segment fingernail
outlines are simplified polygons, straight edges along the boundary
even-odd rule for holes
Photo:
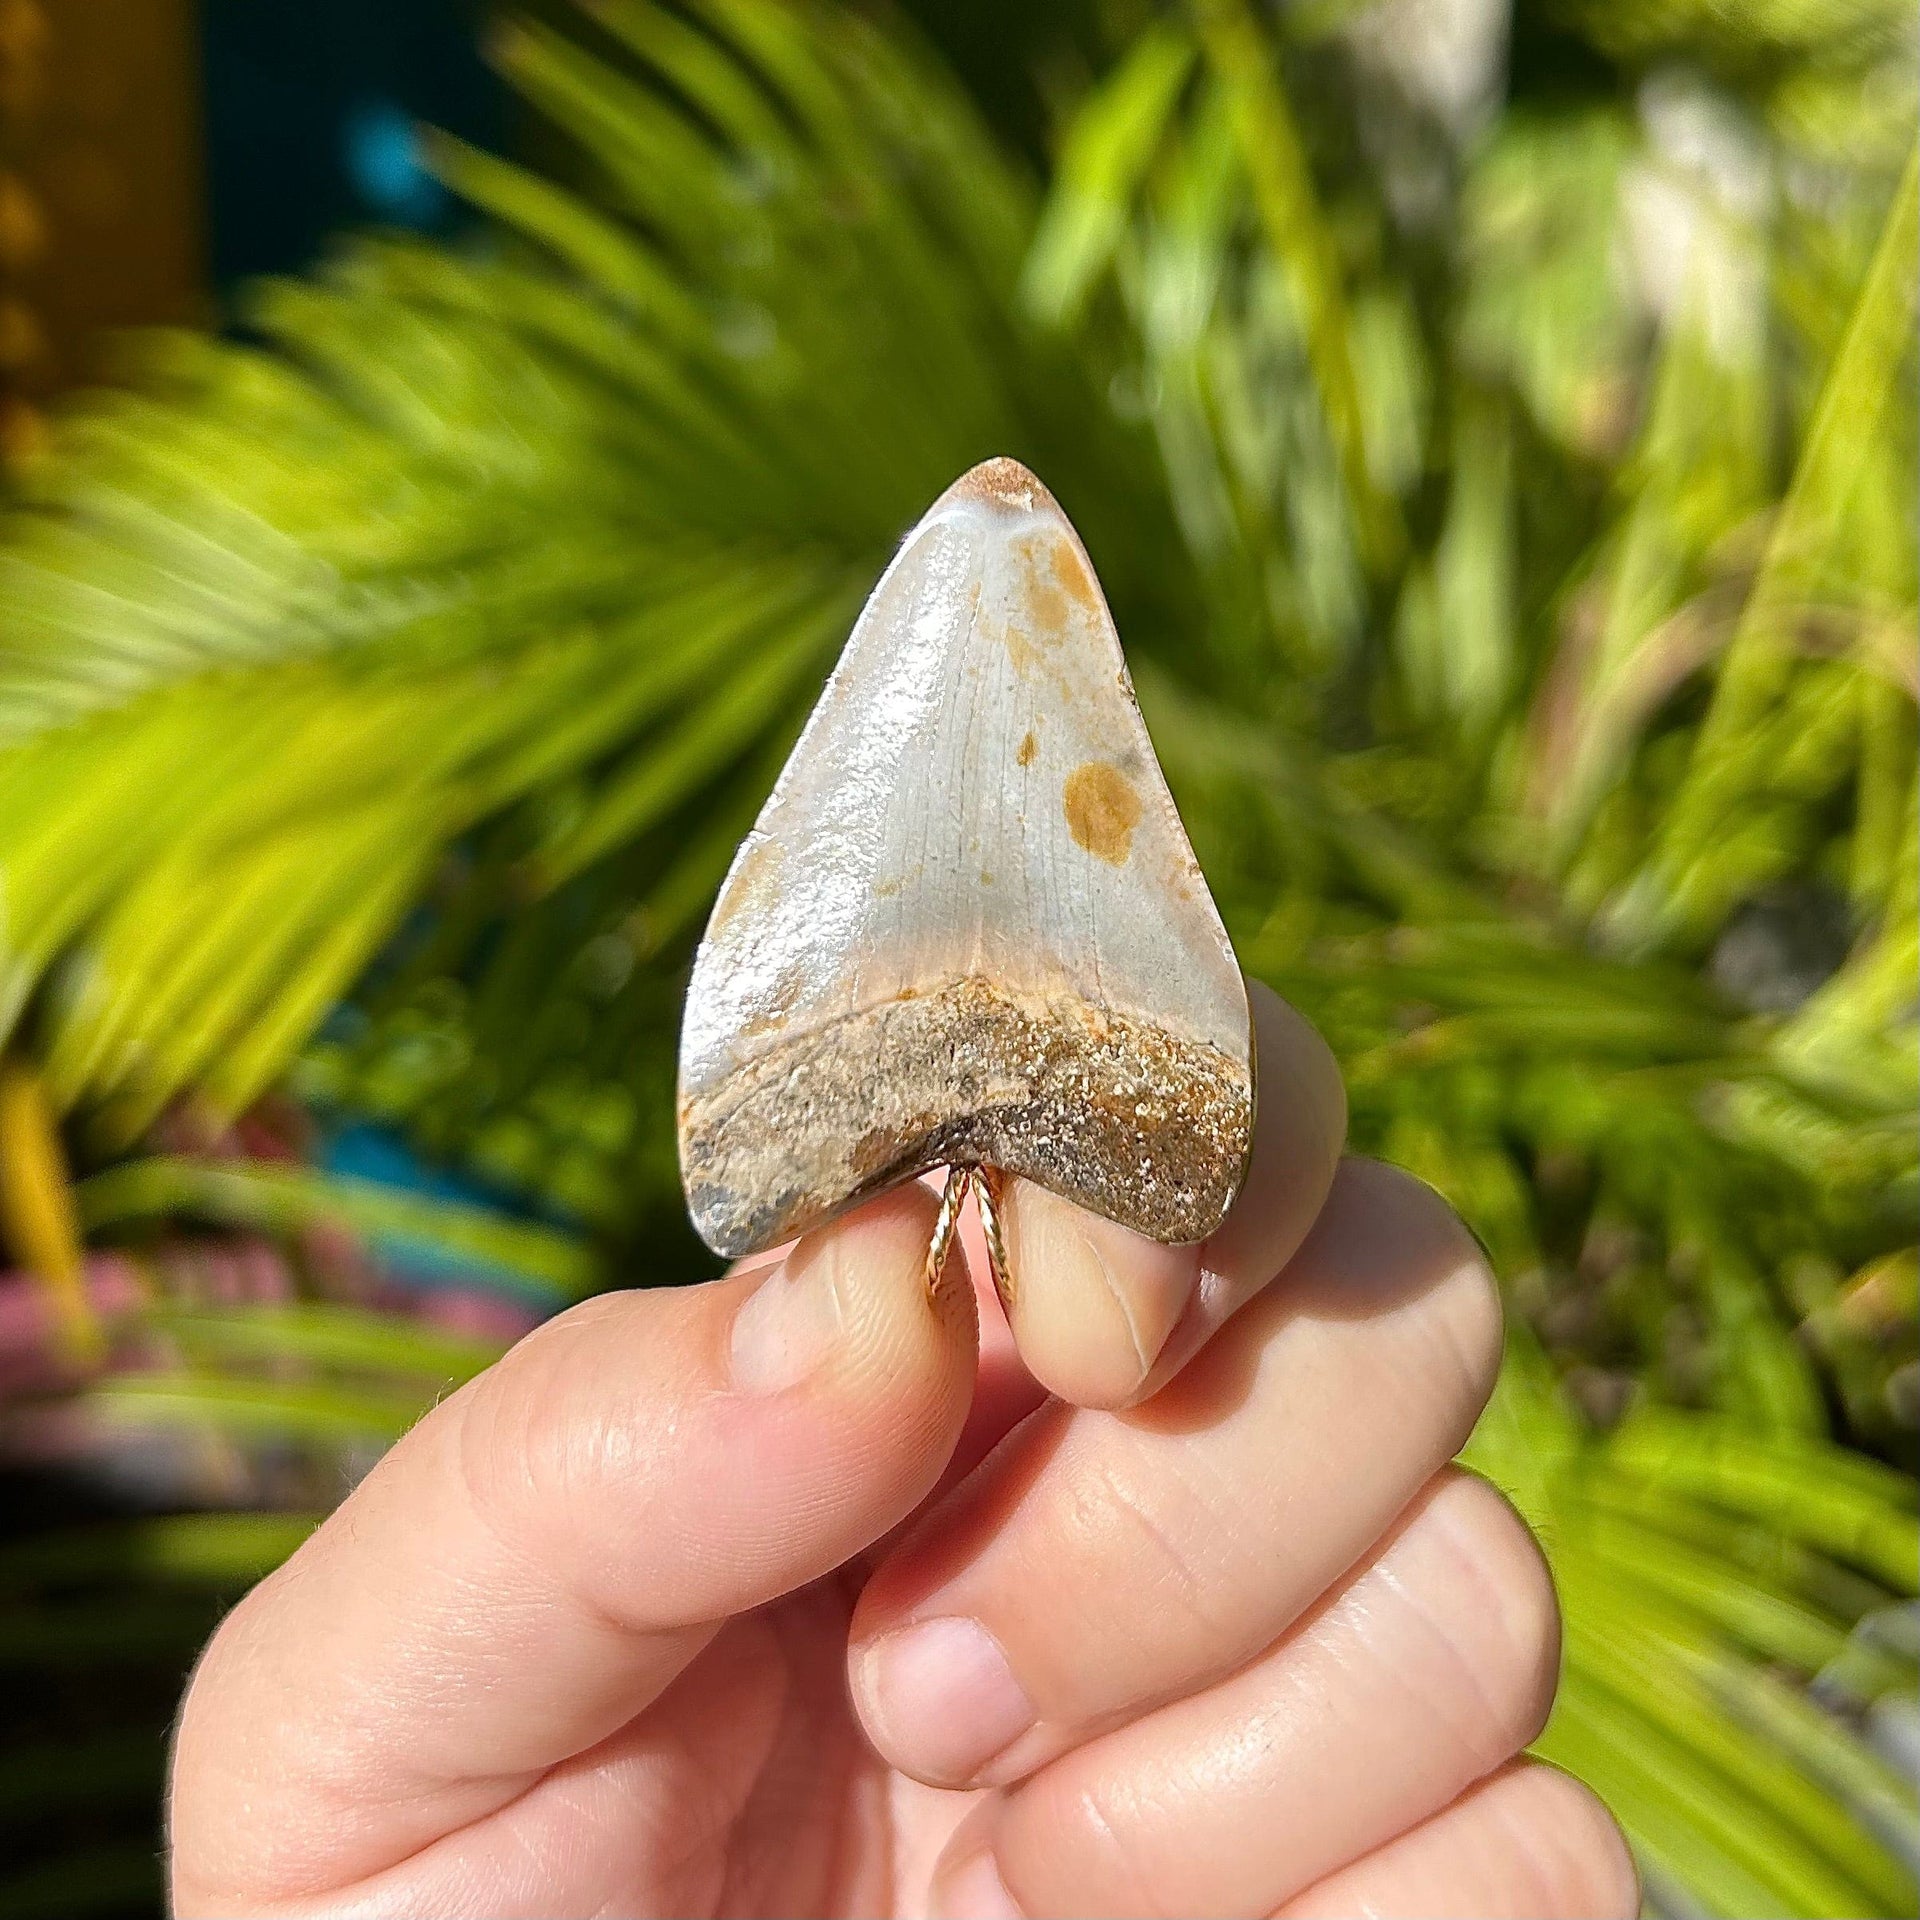
[[[1007,1891],[990,1849],[981,1849],[950,1870],[943,1870],[936,1878],[930,1893],[930,1920],[1026,1920],[1023,1912]]]
[[[731,1332],[731,1373],[736,1389],[748,1395],[772,1395],[798,1384],[822,1365],[841,1337],[843,1325],[837,1282],[837,1263],[830,1248],[796,1251],[767,1277],[736,1312]]]
[[[936,1782],[964,1783],[1035,1723],[1036,1713],[997,1640],[974,1619],[949,1615],[884,1634],[861,1655],[858,1672],[868,1730],[887,1758],[908,1771]]]

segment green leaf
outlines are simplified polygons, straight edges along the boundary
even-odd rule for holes
[[[283,1166],[156,1156],[128,1162],[81,1183],[76,1194],[83,1221],[95,1231],[181,1214],[225,1223],[287,1232],[334,1222],[364,1234],[388,1236],[472,1263],[475,1267],[565,1296],[590,1291],[601,1279],[591,1250],[556,1230],[511,1221],[486,1208],[426,1198],[347,1176],[327,1176]]]
[[[1195,59],[1191,39],[1169,23],[1161,23],[1141,34],[1075,114],[1058,161],[1053,188],[1023,269],[1022,298],[1029,311],[1048,325],[1075,324],[1096,283],[1109,268],[1133,206]]]

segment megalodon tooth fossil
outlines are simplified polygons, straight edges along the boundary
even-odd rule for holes
[[[964,474],[913,528],[872,593],[802,735],[724,882],[693,966],[681,1041],[678,1112],[681,1167],[693,1224],[715,1253],[740,1257],[792,1237],[863,1197],[935,1166],[955,1168],[938,1251],[970,1169],[1021,1176],[1162,1243],[1203,1240],[1224,1218],[1246,1166],[1254,1108],[1248,1005],[1241,973],[1156,760],[1101,589],[1079,538],[1048,490],[1019,462],[995,458]]]

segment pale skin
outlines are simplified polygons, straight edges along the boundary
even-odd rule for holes
[[[912,1184],[705,1287],[603,1296],[552,1321],[420,1422],[300,1551],[228,1616],[197,1669],[180,1721],[170,1802],[174,1904],[181,1915],[998,1915],[1633,1916],[1639,1900],[1629,1853],[1605,1808],[1570,1778],[1521,1756],[1549,1711],[1559,1655],[1552,1581],[1525,1526],[1492,1488],[1449,1465],[1491,1390],[1501,1345],[1498,1295],[1473,1240],[1430,1190],[1382,1165],[1342,1158],[1345,1101],[1325,1044],[1277,999],[1254,989],[1262,1112],[1249,1178],[1226,1223],[1202,1248],[1160,1248],[1016,1182],[1003,1201],[1017,1296],[1008,1329],[970,1228],[931,1303],[920,1272],[936,1196]]]

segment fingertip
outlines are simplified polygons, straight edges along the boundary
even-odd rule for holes
[[[1283,1268],[1306,1240],[1332,1191],[1346,1137],[1347,1109],[1344,1085],[1335,1056],[1314,1027],[1261,981],[1248,982],[1256,1066],[1257,1102],[1254,1134],[1240,1190],[1220,1227],[1199,1247],[1161,1247],[1099,1220],[1083,1229],[1125,1306],[1128,1332],[1142,1334],[1130,1351],[1146,1361],[1136,1372],[1125,1365],[1129,1350],[1111,1332],[1099,1333],[1101,1290],[1083,1283],[1078,1297],[1084,1304],[1071,1323],[1064,1301],[1054,1302],[1053,1326],[1021,1342],[1023,1358],[1062,1397],[1090,1407],[1124,1408],[1152,1398]]]
[[[977,1362],[978,1318],[964,1250],[954,1243],[938,1276],[928,1274],[928,1255],[939,1201],[918,1183],[905,1183],[804,1236],[795,1244],[779,1272],[764,1279],[740,1308],[733,1337],[737,1353],[740,1324],[750,1324],[760,1302],[796,1284],[830,1300],[834,1345],[826,1366],[810,1380],[815,1398],[844,1402],[865,1421],[958,1427],[968,1405]]]
[[[1010,1179],[1003,1192],[1001,1208],[1012,1280],[1011,1327],[1022,1360],[1041,1385],[1064,1401],[1088,1408],[1123,1408],[1139,1397],[1172,1331],[1188,1309],[1200,1270],[1195,1246],[1165,1246],[1095,1215],[1028,1181]]]
[[[941,1286],[929,1292],[924,1263],[935,1204],[913,1187],[888,1192],[794,1242],[781,1259],[693,1288],[604,1295],[536,1331],[475,1385],[453,1435],[462,1482],[508,1533],[526,1537],[552,1566],[572,1565],[593,1544],[578,1581],[609,1612],[678,1620],[717,1619],[819,1575],[895,1527],[936,1483],[966,1421],[975,1367],[974,1313],[963,1261],[953,1261]],[[636,1487],[646,1488],[646,1527],[634,1524]]]
[[[1344,1084],[1334,1055],[1314,1027],[1262,982],[1248,982],[1258,1092],[1255,1131],[1239,1192],[1223,1224],[1202,1245],[1166,1246],[1091,1214],[1032,1182],[1010,1179],[1001,1198],[1013,1293],[1009,1316],[1022,1361],[1046,1389],[1071,1404],[1094,1409],[1126,1409],[1155,1393],[1303,1244],[1331,1191],[1345,1141],[1347,1112]]]

